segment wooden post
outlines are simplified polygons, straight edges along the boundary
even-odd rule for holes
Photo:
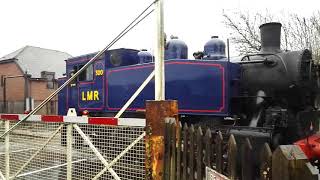
[[[182,178],[183,180],[187,179],[187,173],[188,175],[187,169],[188,165],[187,161],[187,157],[189,153],[188,150],[188,133],[189,129],[186,123],[185,122],[183,129],[183,155],[182,157],[183,161],[183,165]]]
[[[188,166],[189,165],[190,172],[189,177],[188,179],[190,180],[194,180],[195,178],[194,168],[195,166],[195,161],[194,163],[195,157],[194,159],[195,155],[195,130],[193,125],[191,125],[191,127],[189,129],[189,135],[190,143],[189,147],[190,151],[188,158],[189,162]]]
[[[305,180],[319,180],[320,178],[319,170],[313,166],[309,161],[308,164],[307,162],[302,170],[301,175],[302,173],[301,177],[304,177]]]
[[[203,133],[201,127],[198,127],[196,134],[196,140],[197,142],[195,143],[197,146],[196,165],[196,170],[197,174],[196,179],[199,180],[203,179],[203,172],[205,167],[203,165],[203,143],[202,141],[203,137]]]
[[[216,144],[215,148],[216,158],[216,168],[217,172],[221,173],[222,175],[223,171],[223,137],[221,132],[219,131],[216,138]]]
[[[246,138],[244,143],[241,148],[242,148],[241,161],[242,179],[248,180],[252,180],[254,179],[253,172],[253,157],[252,159],[253,153],[253,149],[250,140],[247,138]]]
[[[211,147],[213,143],[212,140],[211,130],[208,128],[205,135],[205,159],[204,157],[205,164],[206,166],[212,168],[212,162],[211,162],[213,157],[211,157],[212,153],[212,149]]]
[[[170,171],[170,180],[175,180],[176,178],[176,134],[177,126],[175,122],[171,123],[171,137],[172,141],[170,142],[171,146],[171,160],[170,164],[171,162]]]
[[[272,180],[296,180],[307,179],[305,178],[306,174],[305,171],[306,165],[309,161],[306,156],[302,151],[297,145],[280,145],[274,152],[272,156]]]
[[[147,171],[152,171],[149,173],[147,172],[147,179],[160,180],[164,179],[164,158],[165,146],[164,142],[165,128],[165,118],[170,117],[175,117],[177,122],[178,112],[178,105],[177,101],[173,100],[168,100],[166,101],[146,101],[146,118],[148,131],[146,147],[147,151],[147,155],[148,159],[146,161],[146,165]]]
[[[181,166],[182,168],[181,163],[181,146],[182,148],[181,143],[182,143],[181,138],[181,136],[182,126],[180,121],[177,128],[177,134],[176,132],[177,136],[177,165],[176,163],[177,167],[177,174],[176,179],[179,180],[181,179]]]
[[[269,147],[268,143],[265,143],[261,152],[260,156],[260,160],[261,164],[260,165],[260,176],[261,180],[268,180],[272,178],[272,172],[271,174],[272,166],[272,152],[270,146]]]
[[[235,139],[233,135],[231,133],[228,143],[228,177],[232,180],[238,179],[237,178],[237,148],[237,144]]]

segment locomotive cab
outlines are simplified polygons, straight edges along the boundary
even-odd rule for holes
[[[104,109],[105,103],[105,74],[107,69],[110,69],[125,66],[135,65],[140,63],[138,55],[139,50],[121,48],[107,51],[92,64],[79,75],[63,92],[59,94],[59,114],[63,115],[67,113],[68,108],[76,108],[77,112],[80,113],[85,110],[94,111],[100,111]],[[90,54],[84,55],[67,59],[66,62],[66,71],[67,77],[65,78],[69,78],[72,76],[87,63],[90,59],[96,55],[96,53],[92,53]],[[61,78],[60,83],[62,83],[66,80]]]

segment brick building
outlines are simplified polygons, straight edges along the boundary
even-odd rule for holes
[[[30,110],[30,107],[35,107],[40,103],[57,88],[56,79],[62,77],[65,72],[65,60],[72,56],[67,53],[53,50],[30,46],[26,46],[0,58],[0,74],[1,78],[0,95],[0,111],[10,113],[22,113],[26,110]],[[57,114],[57,97],[54,100],[50,102],[43,108],[42,108],[38,114]]]

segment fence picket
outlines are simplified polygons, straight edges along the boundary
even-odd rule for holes
[[[202,143],[203,143],[202,141],[203,135],[201,127],[198,127],[196,134],[196,138],[197,142],[196,141],[197,147],[197,153],[196,160],[197,166],[196,164],[197,174],[196,179],[198,180],[202,180],[203,176],[203,170],[204,168],[202,159],[203,157],[203,147]]]
[[[175,180],[176,178],[176,124],[174,120],[172,124],[171,122],[171,149],[172,147],[171,152],[172,156],[171,157],[171,161],[170,180]]]
[[[212,168],[212,163],[211,160],[212,162],[211,154],[212,156],[212,151],[211,147],[213,142],[212,143],[212,139],[211,130],[209,129],[207,129],[205,136],[205,154],[204,152],[205,158],[204,156],[205,162],[205,166],[207,166],[211,168]]]
[[[260,161],[261,162],[260,167],[260,178],[263,180],[267,180],[271,179],[272,175],[272,152],[270,146],[269,147],[268,143],[265,143],[261,152]]]
[[[183,172],[182,179],[185,180],[187,179],[187,157],[189,153],[188,152],[188,133],[189,129],[186,123],[185,122],[183,129],[183,158],[182,156],[183,160]]]
[[[217,172],[222,173],[223,173],[223,137],[221,132],[219,131],[216,138],[215,152],[216,154],[216,168]]]
[[[181,163],[181,142],[182,144],[181,139],[181,134],[182,126],[180,121],[177,127],[177,134],[176,132],[177,136],[177,160],[176,158],[177,166],[176,179],[179,180],[181,179],[181,166],[182,168]]]
[[[189,178],[190,180],[194,180],[194,167],[195,153],[194,149],[195,144],[194,137],[195,132],[194,127],[192,124],[189,130],[189,134],[190,142],[189,147],[190,151],[189,156],[189,167],[190,171]]]
[[[253,170],[252,154],[253,154],[252,150],[252,146],[250,140],[247,138],[246,138],[244,143],[241,148],[242,148],[241,161],[242,179],[248,180],[252,180],[253,179],[253,175],[252,168]]]
[[[236,166],[237,158],[237,145],[234,137],[231,133],[228,143],[228,166],[227,164],[228,170],[228,176],[231,180],[235,180],[237,177],[237,170]]]

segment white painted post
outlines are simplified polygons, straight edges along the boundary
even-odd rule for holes
[[[67,156],[66,154],[67,158],[67,180],[71,180],[72,178],[72,141],[73,139],[72,134],[73,126],[72,124],[68,124],[67,127]]]
[[[155,62],[155,100],[164,100],[165,98],[165,80],[164,53],[164,33],[163,6],[163,0],[158,0],[156,4],[157,28],[157,40]]]
[[[5,137],[5,178],[8,179],[10,178],[10,146],[9,148],[10,144],[10,140],[9,137],[10,133],[7,133]],[[11,121],[7,120],[5,122],[5,131],[8,131],[10,128],[10,122]]]
[[[6,179],[0,170],[0,176],[1,180],[6,180]]]

